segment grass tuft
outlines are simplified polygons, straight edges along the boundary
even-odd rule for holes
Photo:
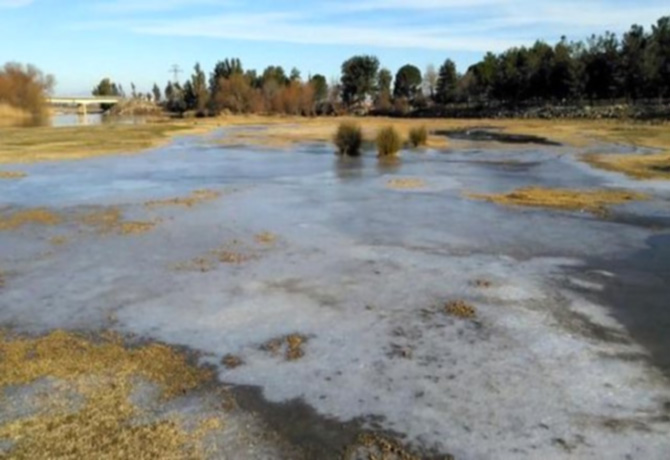
[[[426,145],[428,140],[428,132],[426,127],[422,125],[423,126],[411,128],[409,132],[409,140],[411,145],[415,148]]]
[[[608,206],[639,200],[646,200],[648,196],[640,193],[622,190],[588,190],[552,189],[537,187],[529,187],[516,190],[506,194],[469,194],[470,198],[506,205],[536,207],[542,207],[572,211],[584,211],[593,213],[597,215],[606,215],[608,211]]]
[[[377,134],[376,143],[379,157],[385,157],[395,155],[402,147],[402,138],[396,129],[392,126],[381,128]]]
[[[333,141],[337,147],[339,155],[356,156],[360,155],[360,151],[363,140],[362,128],[358,124],[351,122],[344,122],[339,125]]]

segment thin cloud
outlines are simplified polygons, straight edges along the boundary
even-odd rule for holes
[[[34,0],[0,0],[0,8],[6,8],[4,9],[14,8],[18,8],[27,6],[32,4]]]
[[[553,41],[563,34],[579,40],[593,32],[601,33],[607,30],[624,31],[633,23],[650,24],[668,12],[663,1],[648,0],[643,7],[634,3],[621,3],[614,8],[603,0],[589,2],[546,0],[359,0],[320,3],[297,0],[290,2],[268,2],[260,0],[252,7],[242,0],[108,0],[91,4],[95,11],[105,13],[77,27],[88,28],[102,25],[143,35],[197,37],[304,44],[339,45],[392,48],[406,48],[455,52],[501,51],[509,47],[529,44],[537,38]],[[20,3],[27,0],[3,0]],[[151,12],[150,18],[142,12]]]

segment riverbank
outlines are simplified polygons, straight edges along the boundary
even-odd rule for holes
[[[140,124],[106,124],[93,126],[20,128],[0,128],[0,164],[25,163],[82,159],[104,155],[136,153],[163,145],[176,135],[201,134],[218,129],[226,129],[225,133],[211,142],[226,145],[250,145],[273,149],[285,149],[304,143],[330,143],[338,125],[348,120],[361,125],[366,143],[373,142],[378,130],[389,125],[394,126],[406,139],[411,128],[426,127],[429,133],[427,148],[443,150],[469,143],[458,136],[448,136],[449,133],[483,128],[508,134],[531,136],[583,150],[583,159],[596,168],[623,173],[637,179],[670,179],[670,131],[667,125],[615,120],[568,120],[468,119],[410,119],[374,117],[321,117],[317,118],[249,115],[234,115],[213,118],[195,119],[158,119]],[[623,153],[598,147],[602,145],[621,146]],[[479,147],[491,146],[494,141],[485,142],[477,141]],[[504,144],[496,143],[496,149],[505,148]]]
[[[183,122],[161,121],[142,124],[110,124],[90,126],[62,127],[0,128],[0,164],[29,163],[49,161],[74,160],[112,154],[129,154],[163,145],[171,140],[175,135],[196,134],[208,129],[208,126]]]

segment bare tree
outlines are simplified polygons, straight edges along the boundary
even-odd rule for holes
[[[432,99],[434,98],[436,87],[437,87],[438,75],[433,64],[429,64],[426,69],[424,77],[424,92]]]

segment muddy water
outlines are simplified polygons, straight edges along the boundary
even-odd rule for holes
[[[6,282],[0,293],[0,324],[25,332],[40,333],[56,328],[83,330],[111,329],[200,351],[203,363],[217,367],[220,380],[236,388],[240,406],[263,417],[273,429],[313,458],[337,458],[362,429],[384,433],[426,456],[451,453],[458,458],[626,458],[661,458],[669,450],[667,351],[668,248],[670,187],[665,183],[636,182],[582,165],[568,148],[550,145],[491,148],[463,142],[445,151],[405,152],[395,164],[379,164],[372,154],[353,160],[336,159],[328,145],[311,145],[280,152],[239,147],[219,148],[200,138],[185,138],[148,154],[26,166],[27,178],[0,184],[0,210],[45,207],[63,217],[56,226],[27,225],[16,231],[0,232],[0,265]],[[589,214],[506,208],[465,198],[464,192],[503,192],[529,185],[556,187],[626,187],[652,194],[653,200],[617,207],[608,221]],[[78,215],[99,208],[116,207],[126,219],[156,223],[148,233],[126,235],[86,227]],[[265,343],[291,334],[305,336],[304,356],[294,362],[268,352]],[[146,202],[186,196],[198,188],[218,191],[219,198],[191,206],[145,206]],[[474,306],[478,315],[471,321],[448,316],[443,309],[446,302],[463,299]],[[220,363],[228,353],[240,357],[245,364],[231,370]],[[417,188],[393,189],[391,179],[411,179]],[[66,244],[52,245],[53,237],[65,237]]]

